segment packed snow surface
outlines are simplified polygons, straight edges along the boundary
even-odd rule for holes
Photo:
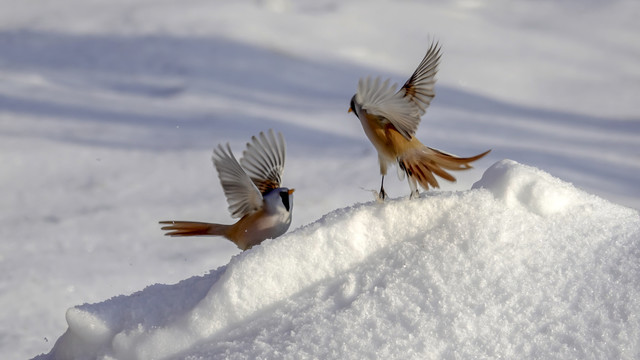
[[[417,200],[400,199],[382,203],[371,202],[337,210],[304,227],[234,257],[229,264],[205,275],[190,278],[173,285],[153,285],[129,296],[119,296],[101,303],[80,305],[67,310],[68,328],[50,353],[50,359],[116,358],[121,359],[156,359],[165,358],[208,359],[219,358],[356,359],[369,358],[394,359],[493,358],[631,359],[640,357],[640,214],[586,193],[538,169],[507,160],[494,164],[469,191],[426,194]]]

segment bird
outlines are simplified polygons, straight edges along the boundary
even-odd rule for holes
[[[410,199],[419,196],[418,184],[426,190],[440,187],[435,175],[454,183],[456,179],[447,171],[471,169],[471,163],[487,155],[492,150],[470,157],[459,157],[424,145],[414,136],[424,114],[435,96],[435,78],[441,58],[441,45],[437,42],[432,42],[419,66],[401,88],[396,92],[397,84],[390,85],[390,79],[382,81],[380,77],[373,79],[369,76],[359,79],[357,91],[351,99],[348,112],[353,112],[360,121],[366,135],[377,151],[382,180],[378,198],[383,201],[387,196],[384,187],[384,179],[389,165],[398,164],[398,175],[401,181],[406,174],[410,189]]]
[[[259,244],[266,239],[273,239],[285,233],[290,226],[292,218],[294,188],[281,187],[282,177],[284,170],[286,145],[283,135],[270,130],[266,135],[263,131],[257,136],[253,136],[247,146],[240,161],[236,160],[228,142],[224,148],[221,143],[214,151],[212,159],[229,206],[228,210],[233,218],[240,218],[236,223],[229,225],[203,222],[183,221],[161,221],[158,223],[165,225],[162,230],[168,231],[165,235],[174,237],[179,236],[222,236],[233,242],[243,251]]]

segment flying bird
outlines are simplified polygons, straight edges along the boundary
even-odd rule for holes
[[[291,225],[294,189],[281,187],[281,180],[284,169],[286,145],[282,134],[269,130],[268,134],[261,132],[257,137],[253,136],[238,163],[227,142],[225,149],[221,144],[215,149],[212,159],[229,205],[228,209],[234,218],[240,218],[236,223],[229,225],[201,222],[183,221],[160,221],[160,224],[168,225],[161,228],[169,232],[164,235],[173,236],[223,236],[236,244],[240,249],[245,250],[259,244],[266,239],[273,239],[285,233]]]
[[[354,113],[359,119],[366,135],[377,150],[382,179],[378,198],[384,200],[387,196],[384,187],[384,180],[389,164],[398,164],[398,176],[402,179],[406,174],[410,188],[410,199],[419,194],[417,183],[426,190],[439,187],[438,181],[434,175],[453,182],[457,179],[447,171],[471,169],[470,163],[484,157],[490,150],[471,157],[463,158],[423,145],[414,135],[431,101],[435,96],[434,86],[436,81],[435,77],[441,56],[439,43],[432,43],[425,56],[415,71],[402,87],[396,92],[396,84],[390,85],[389,79],[382,82],[381,77],[360,79],[356,93],[351,99],[349,111]]]

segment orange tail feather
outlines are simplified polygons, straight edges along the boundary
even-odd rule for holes
[[[171,236],[226,236],[227,229],[231,226],[227,225],[200,222],[182,221],[161,221],[158,223],[170,225],[161,228],[162,230],[169,231],[164,235]]]
[[[405,171],[408,176],[414,178],[426,191],[430,187],[439,188],[439,184],[434,174],[448,181],[455,182],[457,179],[445,170],[451,171],[466,170],[472,168],[470,163],[478,160],[488,154],[491,150],[485,152],[474,156],[465,158],[459,157],[434,149],[425,146],[425,147],[413,150],[408,152],[398,159],[398,163],[401,169]]]

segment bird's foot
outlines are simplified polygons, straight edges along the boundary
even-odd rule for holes
[[[411,192],[410,195],[409,199],[412,200],[410,199],[415,199],[420,197],[419,192],[417,189],[416,190]]]
[[[382,202],[388,197],[386,192],[385,192],[383,188],[382,189],[381,187],[380,192],[378,192],[378,201]]]

